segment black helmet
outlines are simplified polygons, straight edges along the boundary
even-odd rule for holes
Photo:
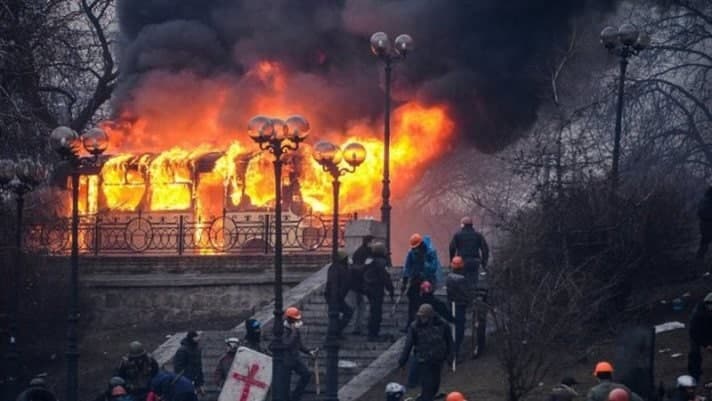
[[[144,356],[146,352],[141,342],[137,341],[134,341],[130,343],[129,348],[129,357],[136,358]]]

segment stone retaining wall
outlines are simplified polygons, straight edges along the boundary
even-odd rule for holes
[[[273,299],[273,258],[267,255],[242,256],[97,257],[80,257],[80,294],[82,321],[101,327],[121,326],[146,323],[203,321],[207,319],[230,319],[252,312]],[[329,255],[308,254],[304,255],[285,255],[283,275],[284,290],[289,289],[320,268],[328,261]],[[37,279],[51,281],[62,277],[56,286],[66,293],[69,268],[69,259],[65,257],[35,257],[26,265]]]

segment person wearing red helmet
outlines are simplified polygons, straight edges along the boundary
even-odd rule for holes
[[[300,401],[305,389],[311,378],[311,373],[301,356],[302,353],[310,355],[312,357],[316,357],[316,350],[308,350],[303,344],[301,340],[300,329],[303,325],[301,310],[295,307],[288,307],[285,312],[283,322],[284,328],[283,337],[283,343],[285,348],[284,361],[284,365],[287,383],[291,383],[291,375],[294,371],[299,377],[298,382],[289,399],[291,401]]]
[[[609,401],[609,395],[613,389],[621,389],[625,391],[629,397],[631,401],[643,401],[641,397],[622,384],[613,381],[613,374],[614,370],[612,364],[606,361],[599,361],[596,365],[593,373],[600,383],[590,389],[587,395],[586,401]]]
[[[457,356],[464,338],[467,310],[468,306],[472,301],[469,285],[464,275],[464,260],[459,256],[454,256],[451,261],[451,271],[446,278],[446,282],[448,302],[455,305],[455,342],[454,344],[456,357]]]
[[[401,294],[406,293],[409,301],[408,318],[405,331],[414,319],[416,311],[422,303],[420,295],[420,285],[425,281],[436,283],[438,272],[440,268],[437,253],[434,248],[429,237],[414,233],[409,240],[410,249],[406,257],[403,270],[403,276],[401,288]]]

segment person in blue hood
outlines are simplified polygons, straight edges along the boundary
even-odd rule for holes
[[[159,372],[151,381],[151,392],[148,399],[154,399],[158,401],[198,401],[195,388],[190,380],[182,375],[178,375],[170,372]]]
[[[415,318],[415,314],[421,303],[420,286],[424,281],[428,281],[434,285],[438,283],[438,279],[440,274],[440,266],[436,250],[433,246],[430,237],[415,233],[410,238],[409,243],[411,248],[406,257],[404,265],[401,289],[401,294],[406,293],[409,301],[408,316],[407,323],[404,330],[406,330]]]

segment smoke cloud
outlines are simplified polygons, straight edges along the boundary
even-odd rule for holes
[[[169,113],[202,97],[211,96],[219,88],[227,88],[218,124],[240,130],[255,110],[250,104],[251,97],[271,89],[248,77],[248,71],[260,60],[278,61],[291,75],[286,94],[305,100],[305,110],[294,110],[309,117],[316,116],[325,129],[345,131],[349,124],[365,120],[378,121],[383,113],[382,67],[369,50],[369,37],[375,31],[385,31],[392,37],[407,32],[415,39],[416,49],[405,62],[394,66],[394,98],[396,103],[413,99],[428,104],[447,104],[456,122],[460,137],[483,151],[495,152],[514,142],[535,121],[545,85],[539,65],[553,56],[555,50],[566,43],[573,19],[588,12],[607,12],[614,8],[616,0],[491,0],[463,1],[417,0],[119,0],[118,9],[122,36],[121,79],[114,102],[114,112],[123,116],[139,115],[149,107],[154,112]],[[186,98],[171,99],[171,90],[177,86],[193,94]],[[161,111],[152,99],[171,107]]]

